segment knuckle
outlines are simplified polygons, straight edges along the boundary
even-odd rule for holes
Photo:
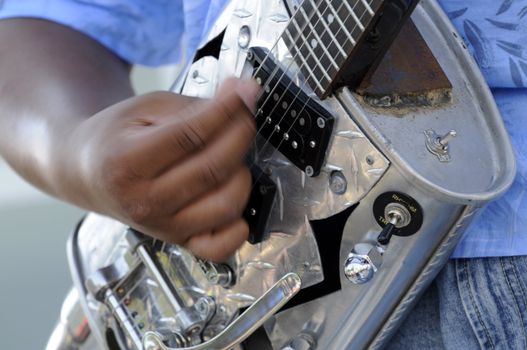
[[[226,175],[222,167],[218,164],[216,160],[209,158],[204,164],[201,169],[200,179],[202,183],[206,185],[213,186],[217,186],[222,183]]]
[[[186,120],[182,122],[182,126],[177,131],[173,133],[172,139],[174,148],[180,150],[187,152],[196,149],[201,149],[205,147],[205,141],[200,132],[198,127],[191,120]]]
[[[140,224],[145,224],[149,222],[152,216],[153,210],[152,206],[147,201],[134,200],[123,203],[123,208],[127,217],[135,223]]]

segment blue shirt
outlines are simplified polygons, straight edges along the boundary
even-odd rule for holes
[[[454,253],[454,257],[473,257],[527,255],[527,0],[439,0],[441,4],[468,45],[494,94],[517,155],[518,166],[516,179],[512,187],[503,197],[487,206],[466,233]],[[163,64],[175,63],[181,59],[190,57],[227,0],[4,0],[0,1],[0,18],[25,16],[49,19],[74,28],[97,40],[131,63],[155,66]]]

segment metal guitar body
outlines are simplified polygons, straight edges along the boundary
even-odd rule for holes
[[[417,91],[405,96],[374,94],[376,77],[367,77],[373,86],[343,87],[328,95],[314,87],[285,40],[278,40],[291,19],[285,2],[279,0],[232,0],[211,32],[209,39],[223,37],[218,57],[204,56],[192,64],[174,89],[190,96],[210,97],[225,77],[254,75],[260,65],[253,64],[259,52],[269,52],[273,64],[267,73],[275,73],[278,66],[296,86],[292,98],[284,99],[270,88],[267,97],[275,100],[258,128],[271,128],[257,136],[251,158],[266,178],[260,196],[273,189],[262,220],[258,219],[258,237],[244,245],[226,264],[216,264],[198,259],[177,246],[155,242],[113,220],[89,214],[70,239],[69,252],[75,291],[64,313],[63,321],[48,344],[48,349],[89,349],[96,343],[98,348],[121,349],[376,349],[384,346],[419,296],[443,266],[477,209],[506,190],[514,175],[514,158],[499,113],[482,77],[461,40],[435,1],[423,0],[412,13],[412,20],[450,85],[431,94]],[[308,110],[294,107],[301,92]],[[286,2],[290,9],[299,6],[294,0]],[[258,328],[259,339],[256,346],[254,333]],[[266,79],[260,79],[264,90]],[[288,123],[281,118],[294,118]]]

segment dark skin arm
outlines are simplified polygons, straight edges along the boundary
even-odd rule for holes
[[[253,84],[233,79],[226,82],[212,100],[204,101],[162,91],[134,98],[129,79],[129,66],[100,44],[73,30],[47,21],[28,19],[0,20],[0,129],[3,133],[0,143],[0,153],[19,174],[45,192],[89,210],[113,217],[151,236],[184,246],[199,256],[220,261],[234,252],[246,239],[249,230],[241,215],[250,194],[250,174],[242,161],[254,135],[254,126],[248,106],[253,105],[257,89]]]

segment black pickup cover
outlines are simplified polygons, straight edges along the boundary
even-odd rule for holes
[[[267,51],[259,47],[251,48],[249,59],[256,73],[255,78],[263,84],[263,94],[258,103],[256,122],[259,133],[301,170],[305,171],[308,176],[318,176],[323,165],[334,124],[334,117],[298,87],[270,57],[266,59]]]
[[[248,242],[252,244],[256,244],[263,241],[268,219],[273,205],[276,193],[276,186],[272,179],[260,169],[256,164],[251,167],[252,182],[252,189],[248,204],[243,214],[243,215],[249,226],[249,235]]]

